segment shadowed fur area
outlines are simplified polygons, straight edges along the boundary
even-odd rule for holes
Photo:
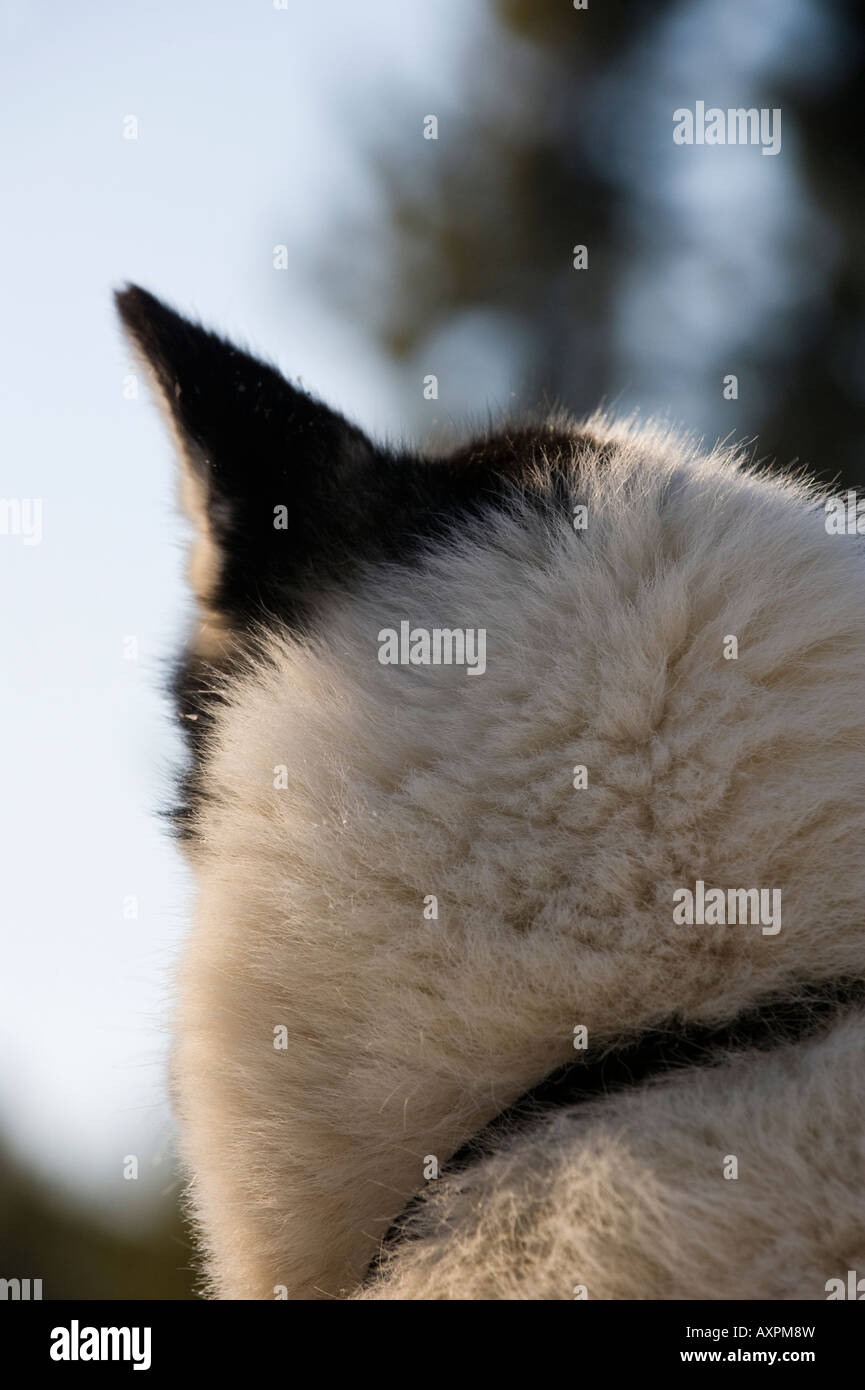
[[[803,479],[755,471],[734,448],[705,449],[661,426],[596,418],[506,424],[439,456],[379,445],[269,368],[132,286],[117,297],[122,320],[148,366],[180,449],[183,499],[195,528],[191,573],[199,615],[176,681],[177,706],[191,743],[177,816],[197,885],[194,918],[177,985],[174,1062],[177,1109],[207,1292],[220,1298],[511,1299],[634,1298],[824,1298],[826,1280],[865,1264],[865,1104],[863,1100],[865,935],[865,558],[860,540],[826,534],[821,497]],[[471,677],[460,664],[381,664],[380,632],[410,627],[486,632],[486,670]],[[674,921],[674,893],[699,881],[714,887],[780,891],[781,927]]]
[[[562,1300],[577,1296],[615,1300],[825,1300],[827,1279],[861,1267],[865,1236],[861,1183],[865,1113],[861,1075],[865,1030],[861,1014],[845,1018],[818,1039],[773,1051],[727,1056],[710,1069],[696,1069],[599,1101],[554,1111],[455,1177],[430,1185],[410,1229],[411,1240],[386,1253],[379,1276],[356,1295],[365,1300]],[[724,1181],[717,1155],[740,1156],[739,1179]]]
[[[863,1004],[863,981],[848,981],[815,990],[804,988],[791,998],[759,1007],[724,1025],[704,1028],[673,1023],[665,1029],[644,1033],[631,1043],[620,1043],[596,1057],[588,1050],[582,1061],[565,1064],[499,1114],[449,1159],[442,1177],[452,1180],[495,1152],[533,1145],[532,1133],[537,1126],[546,1137],[550,1127],[542,1122],[551,1118],[554,1111],[566,1112],[577,1122],[590,1114],[587,1101],[627,1090],[689,1067],[717,1067],[731,1054],[746,1048],[764,1050],[815,1036],[852,1004]],[[402,1279],[401,1241],[422,1239],[428,1228],[427,1193],[418,1193],[386,1234],[379,1252],[367,1271],[367,1283],[379,1275],[390,1262],[397,1267],[397,1279]],[[464,1191],[460,1179],[436,1184],[433,1191]],[[429,1209],[446,1222],[450,1220],[446,1199],[439,1206],[438,1199]],[[479,1273],[488,1288],[496,1285],[488,1270]],[[564,1296],[565,1284],[560,1284],[558,1297]]]

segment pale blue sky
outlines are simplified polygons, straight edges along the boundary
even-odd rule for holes
[[[0,537],[3,754],[2,870],[3,966],[0,976],[0,1126],[19,1153],[60,1182],[127,1203],[147,1185],[120,1184],[120,1157],[135,1152],[145,1174],[170,1135],[162,1073],[171,964],[184,926],[189,887],[175,847],[155,813],[169,798],[175,734],[160,690],[188,613],[183,584],[185,528],[174,507],[174,458],[146,391],[137,402],[122,396],[129,360],[109,303],[112,286],[133,279],[253,345],[370,427],[399,426],[400,384],[370,344],[324,301],[309,273],[310,250],[343,206],[356,210],[375,200],[357,152],[362,135],[387,117],[388,83],[401,115],[405,87],[415,87],[423,112],[453,102],[453,50],[467,32],[458,0],[411,7],[394,0],[274,7],[269,3],[100,3],[3,6],[4,187],[15,191],[0,232],[4,311],[0,371],[3,428],[1,496],[43,499],[43,542],[28,547],[19,536]],[[289,246],[290,270],[273,271],[272,244]],[[122,139],[124,116],[139,118],[139,141]],[[139,919],[123,920],[123,898],[139,897]],[[125,636],[139,639],[138,662],[123,659]]]

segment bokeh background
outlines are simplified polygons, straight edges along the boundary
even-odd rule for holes
[[[185,527],[175,508],[171,448],[112,316],[110,289],[133,279],[256,349],[377,434],[429,441],[492,415],[545,403],[584,412],[598,404],[672,418],[706,439],[746,437],[761,458],[801,462],[838,487],[861,486],[865,408],[865,193],[863,182],[864,32],[844,0],[660,0],[573,8],[572,0],[151,0],[140,6],[7,0],[2,10],[3,187],[0,496],[42,499],[42,543],[0,533],[2,756],[0,1011],[0,1277],[42,1278],[44,1297],[190,1297],[193,1259],[181,1218],[165,1067],[172,971],[189,906],[189,882],[161,819],[180,752],[162,686],[189,615],[183,582]],[[675,146],[672,111],[695,104],[782,108],[782,153],[773,158],[750,146]],[[588,246],[588,270],[572,268],[574,245]],[[439,377],[439,399],[424,399],[425,375]],[[723,378],[738,376],[738,400],[724,399]],[[438,140],[422,137],[428,115],[438,118]]]

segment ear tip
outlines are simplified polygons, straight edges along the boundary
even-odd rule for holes
[[[154,295],[137,284],[131,282],[114,291],[114,303],[122,323],[129,333],[142,344],[159,341],[168,334],[176,333],[179,327],[189,328],[181,316]]]
[[[127,326],[132,327],[141,319],[152,303],[157,302],[152,295],[137,284],[127,282],[124,286],[115,290],[113,295],[115,306],[122,320]]]

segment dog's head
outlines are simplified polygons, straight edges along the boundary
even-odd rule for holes
[[[151,369],[179,441],[187,506],[196,526],[192,573],[200,618],[178,681],[180,712],[193,740],[194,764],[182,809],[200,890],[184,978],[178,1052],[186,1144],[217,1288],[233,1294],[335,1290],[360,1277],[380,1235],[421,1181],[425,1155],[444,1160],[481,1125],[570,1057],[579,1027],[600,1048],[672,1019],[715,1023],[804,983],[856,974],[861,966],[865,792],[865,586],[861,550],[827,534],[814,495],[802,484],[753,472],[730,450],[702,452],[666,431],[595,419],[580,427],[561,420],[488,433],[441,458],[383,448],[273,370],[132,288],[118,297],[122,318]],[[781,928],[676,921],[674,893],[705,886],[782,893]]]
[[[562,512],[570,497],[577,446],[601,450],[605,444],[590,430],[577,431],[567,421],[554,419],[486,432],[445,454],[428,455],[374,443],[365,433],[269,365],[178,314],[140,287],[130,286],[115,296],[120,316],[155,385],[179,449],[182,503],[195,528],[189,571],[199,615],[175,682],[177,707],[196,760],[222,687],[221,679],[273,629],[309,634],[321,628],[321,614],[332,596],[359,590],[377,569],[416,566],[454,532],[477,525],[484,511],[519,497]],[[190,806],[180,805],[179,821],[188,823]]]

